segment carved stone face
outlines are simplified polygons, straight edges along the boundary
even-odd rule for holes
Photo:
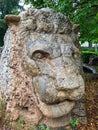
[[[79,50],[74,44],[69,36],[58,34],[41,34],[33,33],[33,36],[32,34],[30,35],[31,39],[27,42],[26,47],[26,54],[27,54],[24,60],[24,66],[27,71],[32,77],[32,82],[34,86],[34,90],[35,92],[34,94],[37,99],[37,102],[36,102],[39,107],[39,108],[44,115],[50,118],[57,118],[66,115],[71,111],[75,104],[74,101],[80,98],[84,92],[84,83],[83,78],[81,75],[81,69],[80,54]],[[36,38],[34,37],[36,34]]]
[[[75,101],[81,98],[84,93],[84,84],[81,59],[81,54],[79,44],[77,38],[78,30],[78,26],[73,24],[69,21],[67,17],[60,13],[57,13],[48,8],[45,9],[39,9],[41,10],[33,9],[22,13],[18,16],[9,15],[5,17],[7,23],[9,28],[5,36],[5,43],[3,52],[1,56],[0,67],[0,89],[8,99],[7,110],[10,114],[13,121],[17,120],[20,116],[24,117],[27,123],[37,124],[41,123],[41,124],[45,123],[47,125],[52,127],[63,126],[67,124],[69,119],[69,116],[75,104]]]

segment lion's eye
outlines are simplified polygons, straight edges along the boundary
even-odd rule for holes
[[[49,53],[45,52],[41,50],[39,50],[35,51],[32,55],[32,59],[37,60],[37,59],[41,59],[45,58],[49,56]]]

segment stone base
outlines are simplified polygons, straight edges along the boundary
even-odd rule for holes
[[[87,118],[86,114],[85,101],[85,97],[83,96],[80,100],[76,101],[76,104],[74,109],[73,110],[71,116],[72,114],[72,119],[78,119],[79,122],[83,124],[87,124]]]
[[[58,128],[62,126],[62,127],[68,125],[69,124],[69,120],[71,115],[71,113],[70,113],[64,117],[51,119],[47,118],[43,119],[40,123],[41,124],[46,124],[46,126],[50,127],[50,125],[52,130],[56,130],[56,128]],[[41,123],[42,122],[44,123]]]

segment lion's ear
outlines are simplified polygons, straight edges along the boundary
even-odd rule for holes
[[[78,24],[73,24],[72,30],[76,33],[78,33],[80,28],[80,25]]]
[[[5,18],[5,20],[8,25],[9,26],[14,25],[18,25],[18,24],[20,20],[20,16],[12,15],[6,15]]]

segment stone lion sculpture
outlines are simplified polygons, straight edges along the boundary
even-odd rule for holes
[[[40,9],[30,9],[21,13],[17,16],[13,15],[6,15],[5,19],[9,27],[5,35],[4,42],[4,48],[1,56],[0,67],[0,91],[4,94],[7,101],[7,112],[10,112],[11,122],[16,121],[20,117],[24,117],[25,122],[32,124],[45,124],[51,127],[57,127],[67,125],[69,120],[71,111],[75,105],[75,101],[81,98],[84,93],[84,83],[82,67],[80,46],[79,45],[77,37],[79,26],[72,23],[67,17],[60,13],[57,13],[51,9],[47,8]]]

